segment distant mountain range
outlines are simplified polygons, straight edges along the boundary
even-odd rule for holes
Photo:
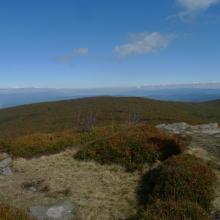
[[[208,83],[204,84],[197,83],[193,84],[157,85],[150,85],[137,87],[111,88],[87,89],[78,89],[58,88],[60,89],[52,88],[4,88],[0,89],[0,108],[4,108],[9,107],[26,104],[42,102],[50,101],[54,101],[79,98],[85,97],[98,96],[118,96],[127,97],[125,96],[134,97],[145,97],[153,99],[162,100],[176,101],[187,102],[199,102],[220,99],[220,83]]]

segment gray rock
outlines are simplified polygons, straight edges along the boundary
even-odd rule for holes
[[[13,174],[13,173],[10,167],[3,167],[5,168],[0,168],[0,173],[1,175],[5,175],[8,176]]]
[[[196,129],[205,130],[214,130],[218,129],[218,123],[212,123],[208,124],[204,124],[191,126],[191,129],[198,130]]]
[[[2,153],[1,155],[0,153],[0,175],[12,175],[12,171],[10,167],[12,163],[12,161],[11,157],[7,154],[6,153]]]
[[[158,128],[162,130],[166,131],[170,133],[181,134],[187,134],[200,133],[210,135],[215,135],[220,134],[220,128],[218,127],[218,123],[214,123],[197,125],[193,125],[193,126],[188,124],[184,122],[180,122],[182,123],[165,124],[161,124],[156,126]]]
[[[173,133],[177,133],[177,134],[181,133],[190,128],[190,125],[184,122],[180,122],[182,123],[165,124],[161,124],[156,126],[158,128],[162,130],[163,130]]]
[[[6,158],[0,161],[0,168],[10,167],[9,166],[11,165],[12,161],[11,157],[7,157],[9,158]]]
[[[60,202],[51,206],[35,206],[30,208],[30,215],[34,217],[38,220],[72,220],[73,218],[73,212],[76,207],[73,203],[66,201],[64,202]]]
[[[201,133],[209,135],[213,135],[220,134],[220,128],[218,127],[218,123],[209,123],[211,124],[207,124],[197,125],[191,126],[191,130],[195,133]]]
[[[214,130],[210,129],[204,129],[200,132],[204,134],[213,135],[220,134],[220,129],[212,129]]]

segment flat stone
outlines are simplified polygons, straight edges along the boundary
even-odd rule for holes
[[[73,215],[74,213],[73,212],[75,208],[75,205],[70,202],[66,201],[65,202],[61,202],[53,205],[54,206],[35,206],[30,208],[30,215],[34,217],[38,220],[72,220],[74,215]]]
[[[0,168],[4,168],[10,166],[12,162],[12,161],[11,157],[9,157],[0,161]]]

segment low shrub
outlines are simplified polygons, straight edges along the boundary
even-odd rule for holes
[[[85,132],[78,132],[74,130],[45,134],[40,133],[26,136],[5,138],[0,141],[0,151],[7,152],[16,157],[23,157],[28,158],[41,155],[58,153],[64,150],[68,147],[87,145],[83,150],[79,152],[78,157],[80,159],[94,159],[101,163],[115,163],[121,159],[117,157],[122,157],[122,163],[130,167],[147,162],[152,162],[159,158],[163,160],[172,155],[178,154],[183,151],[186,145],[185,142],[178,137],[164,134],[151,126],[142,125],[129,128],[125,128],[123,125],[113,124],[111,126],[97,127]],[[141,161],[137,163],[134,161]],[[114,155],[109,155],[111,153]]]
[[[66,131],[66,132],[55,133],[51,134],[37,134],[24,136],[13,138],[13,137],[6,139],[1,140],[0,143],[0,151],[3,151],[9,153],[14,156],[17,157],[23,157],[27,158],[44,154],[48,154],[57,153],[63,150],[68,147],[73,146],[76,135],[74,132],[70,131]]]
[[[140,146],[133,143],[130,145],[126,143],[126,139],[121,138],[120,134],[109,139],[105,140],[100,140],[96,142],[91,144],[78,152],[75,156],[76,159],[85,160],[94,160],[102,164],[110,164],[115,163],[119,164],[124,165],[127,169],[132,170],[139,168],[140,168],[140,166],[147,162],[149,163],[153,163],[156,159],[158,159],[160,155],[159,154],[152,146],[144,147],[146,146]],[[115,141],[115,144],[112,143],[112,141]]]
[[[215,175],[213,172],[204,161],[191,155],[182,155],[178,156],[174,156],[166,161],[161,165],[157,168],[146,175],[145,180],[142,184],[142,197],[144,192],[146,193],[143,195],[151,200],[157,199],[186,200],[191,201],[197,203],[206,210],[208,210],[214,195],[213,185],[216,179]]]
[[[154,203],[146,207],[146,209],[140,212],[134,219],[143,220],[211,220],[207,212],[203,209],[197,204],[189,201],[175,201],[169,200],[171,201],[156,200]]]
[[[29,217],[27,213],[25,211],[16,209],[17,208],[13,208],[7,205],[1,204],[0,205],[0,220],[34,220],[34,218]]]
[[[119,133],[108,138],[104,138],[93,142],[88,144],[78,152],[75,156],[76,159],[85,160],[94,160],[102,164],[107,164],[116,163],[124,166],[129,170],[141,169],[143,165],[147,163],[151,164],[160,159],[166,159],[167,157],[181,153],[184,149],[186,145],[185,145],[184,141],[179,138],[169,135],[163,133],[151,126],[142,125],[132,127],[128,130],[120,132]]]
[[[16,157],[22,157],[29,158],[34,156],[38,156],[44,154],[51,154],[58,153],[66,149],[67,147],[80,146],[85,144],[102,138],[111,136],[114,133],[122,128],[116,125],[112,125],[114,126],[98,127],[85,132],[78,132],[74,130],[69,130],[61,132],[51,133],[46,134],[42,133],[38,133],[36,134],[17,137],[4,138],[0,140],[0,152],[6,152]]]

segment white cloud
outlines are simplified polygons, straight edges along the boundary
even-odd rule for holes
[[[84,48],[83,47],[79,48],[75,48],[74,51],[76,54],[81,55],[87,55],[89,53],[89,49],[88,48]]]
[[[219,2],[219,0],[177,0],[178,3],[187,10],[190,11],[206,10],[211,6]]]
[[[204,11],[208,9],[212,6],[220,2],[220,0],[176,0],[178,4],[182,7],[183,7],[184,10],[179,13],[178,14],[178,15],[181,19],[186,20],[190,17],[192,17],[198,13],[202,11]]]
[[[158,32],[154,32],[150,33],[144,32],[145,33],[140,33],[132,34],[130,38],[128,43],[123,45],[119,45],[115,46],[114,50],[117,55],[121,57],[127,57],[125,56],[135,55],[146,54],[154,52],[159,49],[167,47],[174,37],[173,35],[165,35]]]

